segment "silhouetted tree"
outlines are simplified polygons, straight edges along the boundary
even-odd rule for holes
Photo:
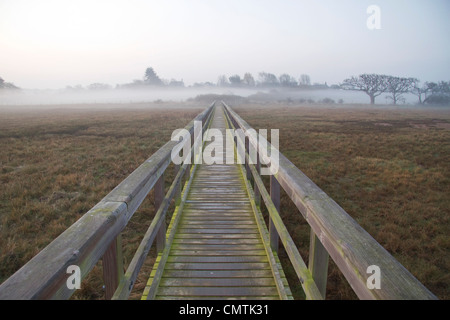
[[[342,89],[350,90],[361,91],[369,95],[371,104],[375,104],[375,98],[383,93],[387,91],[386,80],[387,76],[383,75],[373,74],[363,74],[356,77],[352,77],[348,79],[345,79],[341,85]]]
[[[241,84],[241,79],[239,75],[233,75],[228,78],[229,81],[232,86],[240,86]]]
[[[283,74],[279,76],[279,82],[281,86],[286,87],[294,87],[298,85],[296,79],[288,74]]]
[[[433,82],[426,83],[427,87],[428,87],[431,94],[425,98],[424,103],[425,104],[438,104],[442,105],[446,104],[450,104],[450,82],[441,81],[437,83]]]
[[[229,83],[227,78],[226,75],[220,75],[218,78],[217,85],[220,86],[227,86]]]
[[[154,85],[159,86],[163,85],[163,82],[158,76],[152,67],[150,67],[146,69],[144,77],[144,83],[148,85]]]
[[[418,97],[419,101],[419,104],[423,105],[423,100],[422,96],[424,95],[426,99],[428,93],[430,92],[430,89],[428,85],[428,82],[425,82],[421,87],[420,84],[420,80],[416,79],[415,80],[411,87],[410,92]]]
[[[402,94],[409,92],[410,92],[415,82],[419,81],[418,80],[413,78],[406,78],[390,76],[386,76],[385,79],[386,88],[386,92],[390,93],[392,95],[389,97],[392,101],[395,106],[399,100],[403,100]]]
[[[309,75],[303,74],[300,77],[300,85],[305,86],[310,86],[311,84],[311,80]]]
[[[245,73],[245,74],[242,81],[244,85],[252,87],[256,86],[254,85],[256,84],[254,79],[251,73]]]
[[[14,89],[12,90],[20,89],[12,83],[8,82],[5,82],[3,78],[0,77],[0,89]]]
[[[259,82],[261,86],[276,86],[278,85],[278,81],[277,77],[273,74],[264,72],[260,72],[258,76],[259,76]]]

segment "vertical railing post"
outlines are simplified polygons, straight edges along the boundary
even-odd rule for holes
[[[182,177],[180,177],[180,180],[177,185],[175,195],[174,194],[175,205],[177,206],[180,204],[181,200],[181,191],[182,181]],[[181,167],[179,164],[175,164],[174,167],[174,177],[176,177]]]
[[[105,288],[105,299],[110,300],[118,286],[124,274],[123,266],[122,245],[121,234],[120,234],[113,240],[108,248],[105,252],[102,258],[103,276]]]
[[[308,267],[316,284],[319,291],[325,300],[326,294],[326,290],[328,271],[328,267],[329,255],[327,251],[311,228],[310,240],[309,263]]]
[[[164,173],[163,173],[158,180],[154,186],[154,204],[155,212],[157,212],[164,198],[164,190],[165,184],[164,177]],[[157,234],[156,239],[156,243],[157,251],[158,253],[162,252],[165,246],[166,234],[166,226],[165,217],[166,216],[162,217],[162,223]]]
[[[247,155],[248,153],[248,158],[245,156],[244,157],[245,161],[245,165],[247,180],[249,180],[251,184],[251,180],[252,176],[251,174],[249,165],[250,159],[249,141],[249,137],[245,137],[245,155]]]
[[[256,183],[254,185],[254,190],[255,202],[257,206],[261,206],[261,194],[259,189]],[[261,163],[259,158],[259,154],[257,153],[256,159],[257,157],[256,170],[258,174],[259,176],[261,172]]]
[[[270,193],[271,199],[275,207],[280,214],[280,185],[275,176],[271,175],[270,176]],[[272,250],[278,253],[279,245],[279,236],[275,226],[272,220],[272,219],[269,218],[269,232],[270,242]]]

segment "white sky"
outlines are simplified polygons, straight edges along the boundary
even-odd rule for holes
[[[219,75],[252,73],[256,79],[260,70],[278,75],[288,73],[297,78],[304,73],[309,74],[313,82],[338,83],[349,76],[372,72],[417,77],[423,81],[450,80],[450,0],[317,0],[129,0],[0,0],[0,77],[23,88],[62,88],[68,85],[86,85],[96,82],[108,83],[112,85],[130,82],[134,79],[142,79],[145,69],[152,66],[161,78],[183,80],[188,84],[206,81],[216,82]],[[381,30],[369,30],[366,25],[368,5],[377,4],[381,9]]]

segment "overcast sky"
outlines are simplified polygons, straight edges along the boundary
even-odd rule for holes
[[[115,0],[0,0],[0,77],[23,88],[63,88],[68,85],[87,85],[98,82],[116,85],[142,78],[146,68],[152,66],[161,78],[183,80],[187,85],[205,81],[216,82],[219,75],[252,73],[256,79],[260,70],[278,75],[288,73],[297,78],[302,74],[310,74],[312,82],[338,83],[347,77],[364,73],[380,73],[418,78],[424,81],[450,80],[450,0],[317,0]],[[366,22],[370,15],[366,12],[369,5],[377,5],[381,10],[381,30],[369,30]]]

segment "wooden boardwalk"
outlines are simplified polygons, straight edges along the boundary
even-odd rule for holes
[[[267,238],[267,229],[262,228],[261,233],[256,220],[257,215],[262,215],[252,205],[240,165],[234,164],[227,164],[225,154],[222,154],[224,164],[198,165],[196,172],[186,198],[183,202],[182,208],[173,217],[167,233],[167,244],[164,251],[158,257],[143,295],[142,299],[267,299],[292,298],[287,281],[277,257],[263,239]],[[222,131],[224,138],[227,125],[223,109],[219,107],[215,110],[210,128],[216,128]],[[277,280],[283,285],[277,289]]]
[[[333,261],[360,299],[436,299],[435,295],[421,283],[332,199],[262,136],[255,137],[254,129],[223,101],[213,103],[194,118],[181,132],[182,144],[174,140],[167,142],[77,221],[4,282],[0,286],[0,300],[23,299],[69,299],[78,288],[72,283],[85,278],[101,260],[105,293],[105,299],[124,300],[129,298],[151,248],[155,243],[158,254],[141,299],[292,299],[292,294],[277,255],[278,247],[282,245],[299,282],[291,284],[301,286],[306,299],[321,300],[326,298],[329,259]],[[195,139],[194,146],[198,144],[197,134],[201,130],[206,141],[216,133],[207,128],[220,130],[223,138],[226,128],[239,129],[246,137],[236,136],[236,144],[250,158],[250,151],[256,149],[260,163],[228,164],[192,164],[187,161],[175,166],[175,177],[166,193],[165,173],[172,162],[172,153],[177,153]],[[155,214],[132,259],[124,269],[122,233],[151,190],[154,194]],[[308,261],[304,261],[281,216],[280,197],[281,189],[309,225],[310,235]],[[274,164],[276,168],[271,176],[269,189],[263,182],[260,171]],[[370,271],[375,265],[382,283],[378,289],[367,284],[373,280]],[[170,205],[174,199],[176,206],[166,231],[166,219]],[[269,215],[263,218],[260,207]],[[273,160],[267,153],[278,155]],[[202,146],[211,150],[213,146]],[[223,153],[215,156],[225,157]],[[192,147],[189,156],[193,156]]]

